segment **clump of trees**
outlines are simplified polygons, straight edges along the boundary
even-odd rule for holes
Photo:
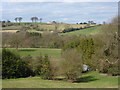
[[[17,17],[14,19],[15,21],[20,23],[21,22],[23,18],[21,17]]]

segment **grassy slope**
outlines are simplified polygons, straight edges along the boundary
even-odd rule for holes
[[[84,74],[80,79],[78,83],[72,83],[64,81],[57,81],[47,80],[43,80],[39,77],[33,77],[25,78],[15,79],[11,79],[3,80],[2,82],[3,88],[117,88],[118,86],[118,77],[106,76],[102,76],[98,74],[100,73],[96,72],[91,72]]]
[[[100,30],[101,26],[95,26],[97,27],[88,28],[76,31],[65,33],[60,34],[62,35],[94,35],[99,33],[100,35],[101,31]]]
[[[60,56],[61,54],[61,49],[55,49],[51,48],[53,49],[49,48],[19,48],[17,52],[21,55],[19,56],[29,56],[27,55],[35,56],[39,56],[40,54],[44,55],[47,54],[49,56]],[[12,49],[14,48],[10,49],[11,50],[15,50],[16,52],[16,49]]]

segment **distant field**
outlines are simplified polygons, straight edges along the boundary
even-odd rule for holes
[[[12,49],[9,50],[13,50],[17,52],[21,55],[19,56],[29,56],[27,55],[35,56],[39,56],[40,54],[44,55],[47,54],[49,56],[55,56],[59,57],[61,54],[61,49],[55,49],[51,48],[53,49],[49,48],[19,48],[18,51],[17,50],[12,48]]]
[[[66,28],[82,28],[80,27],[84,28],[87,24],[68,24],[62,23],[58,24],[54,24],[40,23],[28,23],[30,24],[24,23],[19,23],[21,24],[17,23],[12,23],[13,25],[12,26],[2,27],[3,30],[20,30],[22,26],[28,26],[30,25],[28,24],[37,25],[39,26],[37,27],[41,30],[48,31],[54,31],[56,26],[57,26],[57,30],[60,31],[64,30]],[[93,26],[92,24],[91,26]],[[26,24],[27,24],[28,25],[26,25]]]
[[[2,84],[3,88],[118,88],[118,77],[109,76],[105,76],[101,75],[97,72],[91,72],[83,74],[81,78],[80,77],[76,83],[71,83],[66,81],[48,80],[44,80],[39,77],[32,77],[24,78],[14,79],[10,79],[2,80]]]
[[[95,26],[97,27],[93,27],[80,30],[76,31],[69,32],[65,33],[61,33],[60,35],[90,35],[101,34],[102,33],[100,29],[102,27],[100,26]]]

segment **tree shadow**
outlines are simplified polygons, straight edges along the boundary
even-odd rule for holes
[[[33,51],[37,51],[34,49],[22,49],[17,51],[26,51],[30,52]]]
[[[79,78],[75,81],[73,82],[76,83],[85,83],[98,80],[100,79],[97,79],[92,76],[86,76],[84,77]]]

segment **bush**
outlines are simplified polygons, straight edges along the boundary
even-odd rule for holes
[[[110,65],[108,70],[108,74],[112,74],[112,76],[115,76],[120,75],[119,69],[118,68],[118,64],[113,64],[111,65]]]
[[[72,49],[64,51],[62,55],[63,57],[63,59],[61,63],[62,67],[63,74],[64,74],[67,80],[72,80],[73,81],[77,79],[81,74],[82,70],[82,61],[80,56],[78,52],[74,49]]]
[[[27,63],[24,63],[26,62],[22,60],[19,55],[12,52],[6,49],[3,49],[2,52],[2,78],[4,79],[5,78],[9,78],[7,79],[12,78],[14,78],[27,77],[31,75],[32,71],[27,67]]]
[[[47,55],[46,55],[42,61],[41,64],[42,65],[41,70],[41,75],[42,79],[48,79],[48,80],[53,78],[53,76],[51,72],[50,60],[49,59]]]

